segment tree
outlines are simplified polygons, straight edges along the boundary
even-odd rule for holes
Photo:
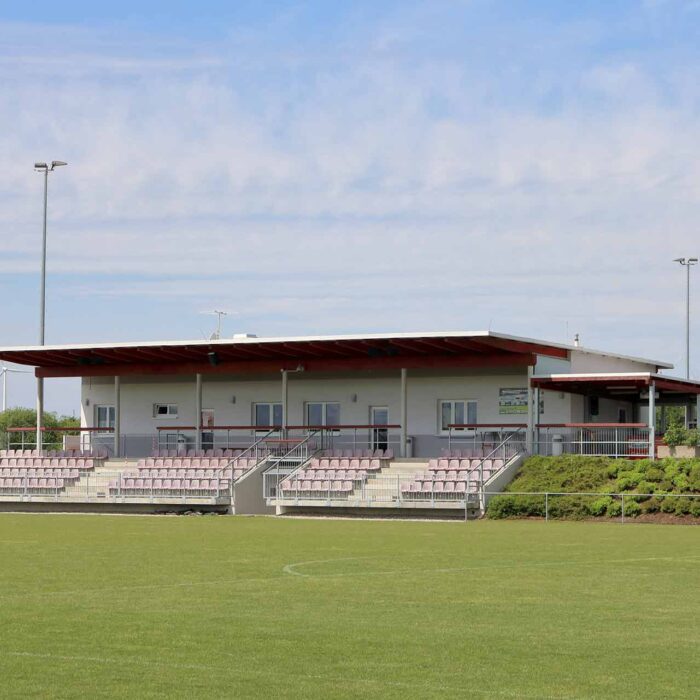
[[[19,434],[7,433],[8,428],[22,427],[31,428],[36,427],[36,410],[28,408],[12,408],[0,413],[0,448],[6,449],[10,442],[14,444],[21,441]],[[71,416],[60,416],[52,412],[44,412],[43,417],[43,424],[46,428],[42,440],[43,444],[59,446],[62,442],[62,432],[52,432],[51,428],[80,428],[80,420]],[[29,448],[35,445],[35,434],[31,433],[25,434],[25,442]]]

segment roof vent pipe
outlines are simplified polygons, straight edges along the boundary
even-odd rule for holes
[[[574,345],[575,347],[579,347],[580,345],[580,338],[579,333],[576,333],[574,337]]]

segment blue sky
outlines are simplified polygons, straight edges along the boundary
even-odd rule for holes
[[[70,165],[50,177],[48,342],[203,338],[216,323],[204,310],[226,308],[225,333],[254,332],[260,335],[403,330],[491,329],[564,341],[578,331],[587,345],[683,362],[683,277],[671,258],[698,254],[700,105],[700,2],[453,2],[61,2],[4,3],[0,11],[0,225],[0,292],[4,300],[1,345],[36,342],[42,179],[31,170],[34,160],[66,159]],[[75,382],[48,382],[48,408],[69,412],[78,405]],[[11,403],[32,403],[31,379],[12,377]],[[700,374],[700,351],[691,360]]]

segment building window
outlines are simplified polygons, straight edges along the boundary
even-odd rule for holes
[[[115,407],[108,405],[97,405],[95,408],[95,427],[105,430],[114,429],[115,425]]]
[[[439,414],[438,421],[440,432],[449,433],[449,425],[460,424],[477,424],[477,402],[472,400],[441,400],[439,403]]]
[[[306,404],[305,418],[307,426],[335,426],[340,425],[340,403],[334,402],[310,402]]]
[[[178,415],[178,408],[177,404],[153,404],[153,418],[176,418]]]
[[[627,409],[625,408],[618,408],[618,423],[626,423],[627,421]]]
[[[277,426],[282,426],[283,420],[283,408],[281,403],[253,403],[253,424],[257,427],[264,427],[269,428]]]

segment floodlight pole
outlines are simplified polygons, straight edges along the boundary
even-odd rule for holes
[[[686,358],[686,379],[690,379],[690,268],[698,263],[698,258],[692,257],[687,258],[678,258],[673,260],[686,268],[686,317],[685,322]]]
[[[42,249],[40,291],[40,310],[39,343],[42,347],[45,343],[45,305],[47,230],[48,186],[48,174],[57,167],[67,165],[62,161],[52,161],[49,167],[48,163],[41,162],[35,163],[35,170],[44,174],[43,214]],[[36,448],[41,454],[42,446],[42,428],[44,396],[44,384],[43,377],[37,377],[37,415]]]

